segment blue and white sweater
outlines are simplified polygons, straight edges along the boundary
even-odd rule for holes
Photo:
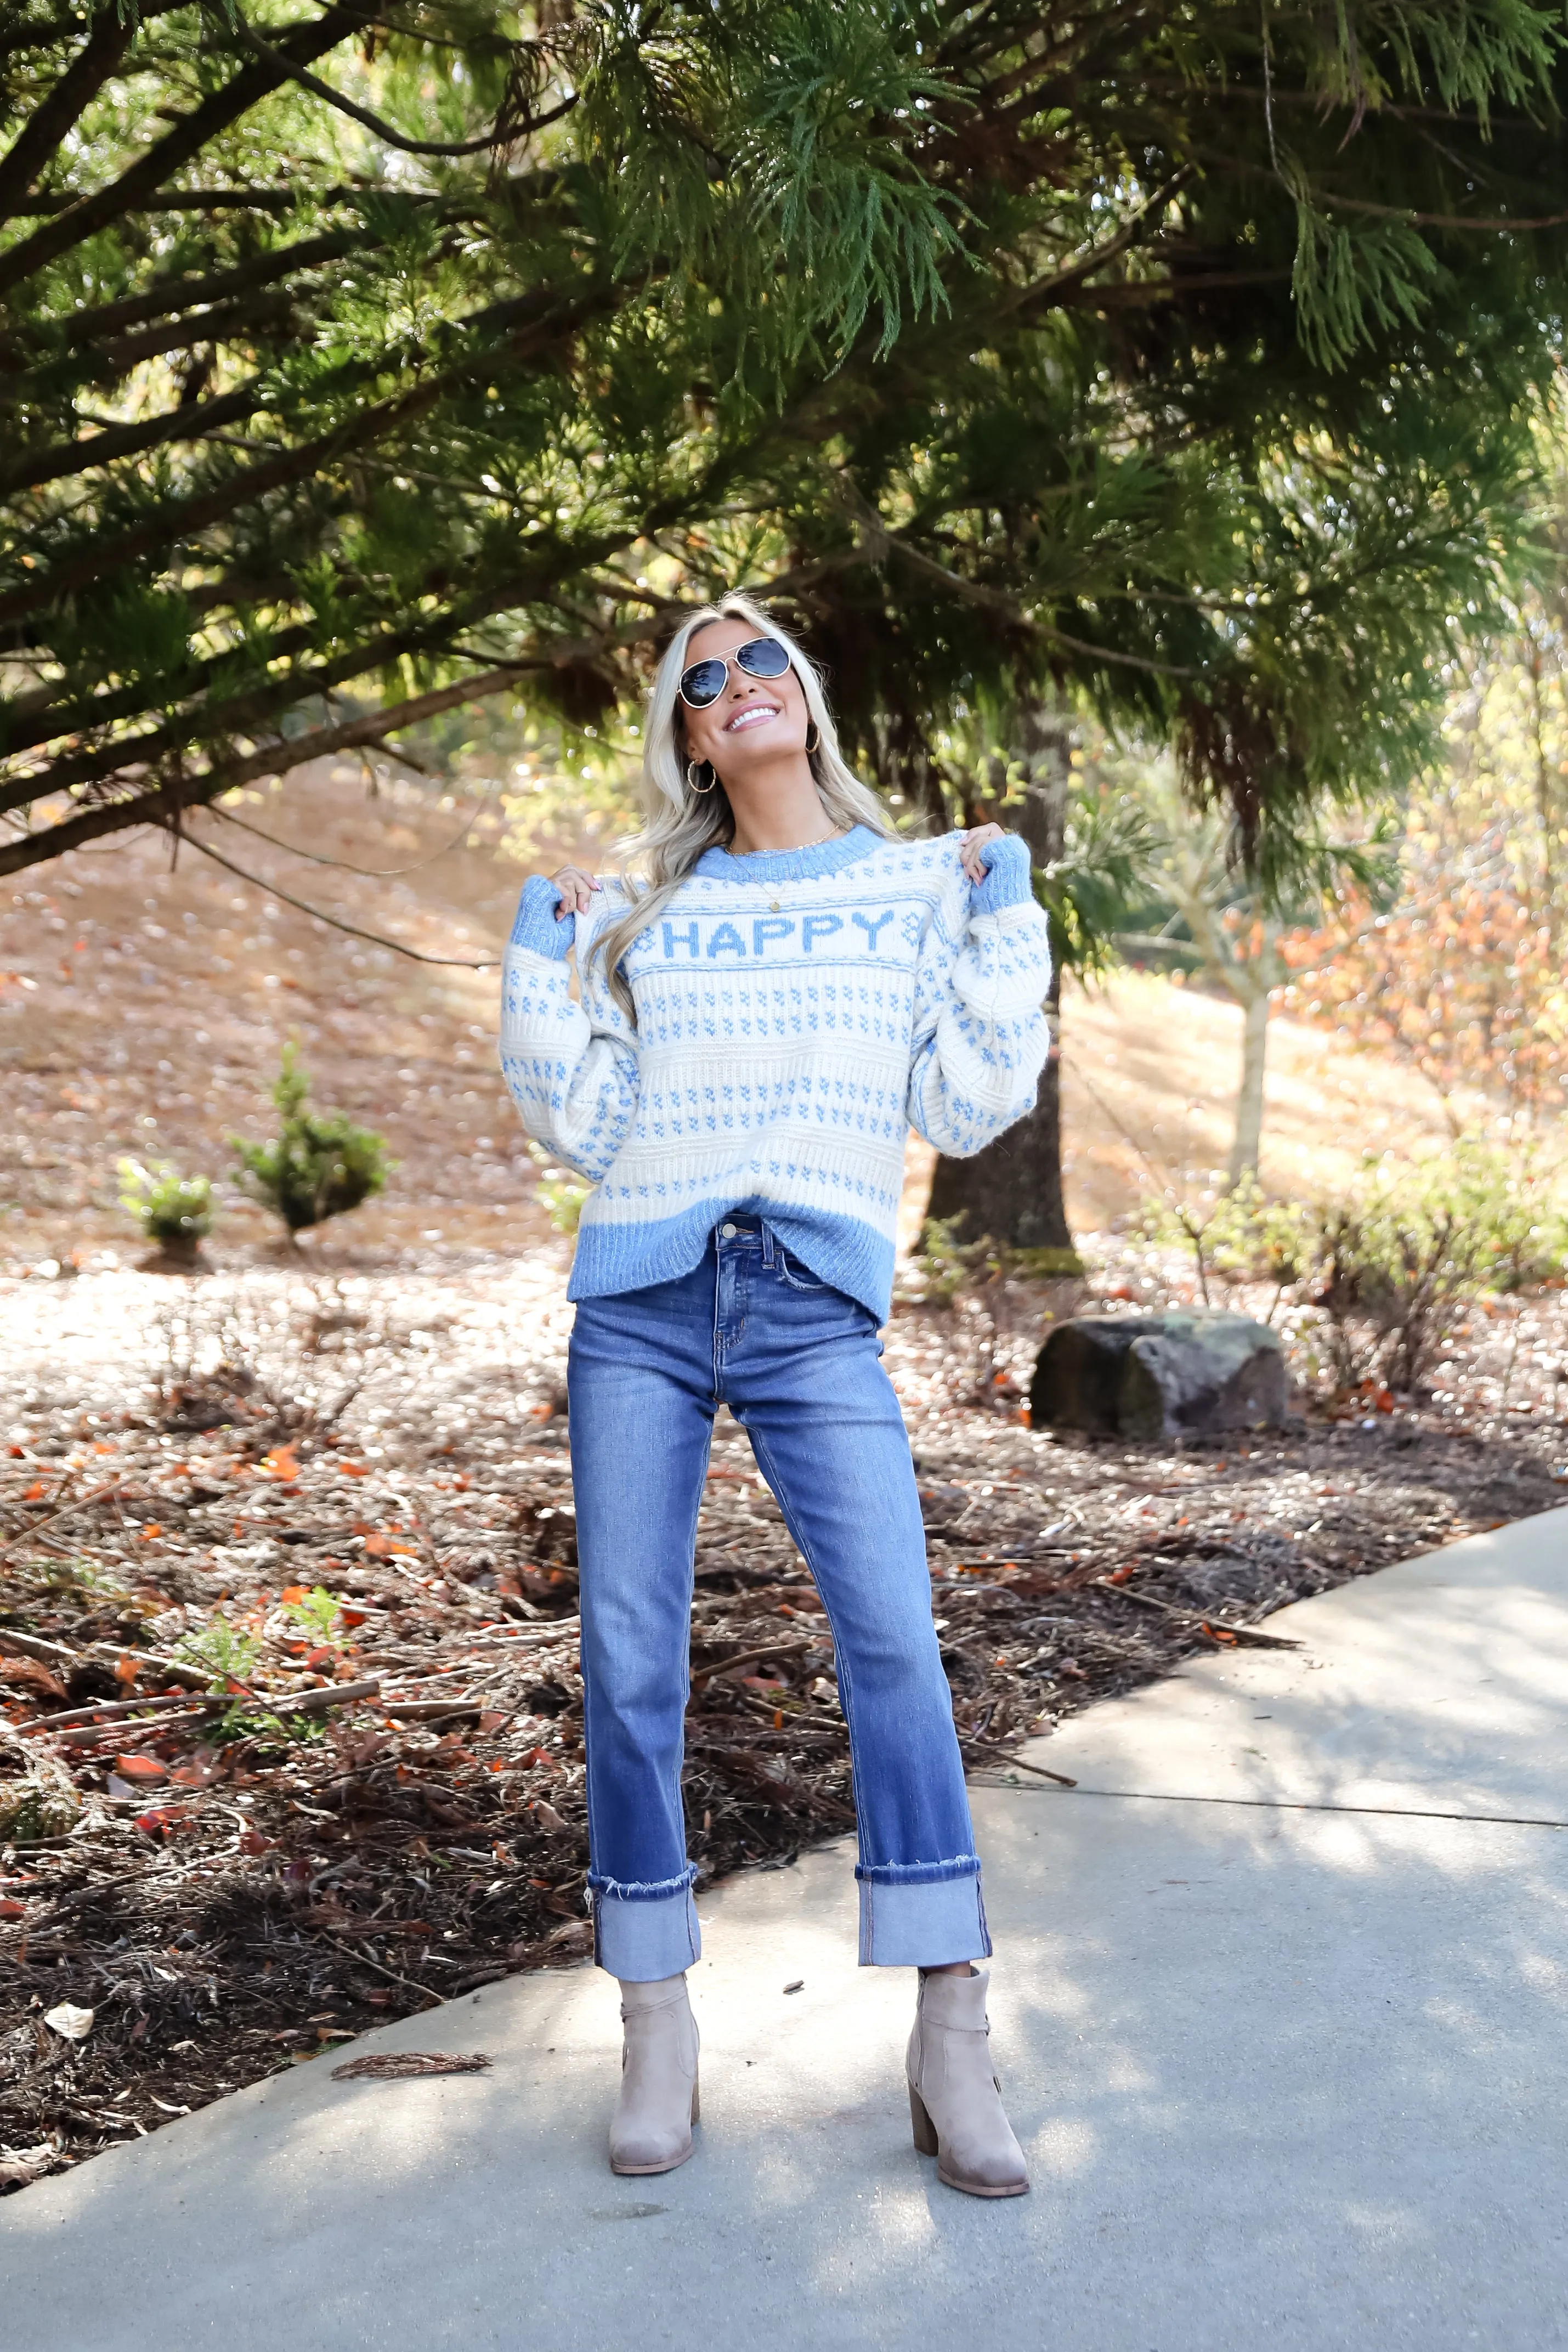
[[[638,1012],[634,1027],[612,998],[591,940],[627,906],[624,886],[607,878],[585,917],[558,916],[559,892],[541,877],[527,883],[505,960],[500,1047],[503,1076],[528,1131],[594,1185],[583,1207],[569,1293],[573,1299],[617,1294],[677,1277],[699,1264],[715,1223],[737,1208],[761,1214],[812,1274],[887,1318],[907,1125],[948,1156],[972,1156],[1031,1108],[1049,1043],[1042,1006],[1050,972],[1047,921],[1032,897],[1027,845],[1013,835],[987,845],[985,882],[973,887],[961,868],[961,836],[895,842],[859,826],[840,839],[804,849],[737,856],[712,848],[622,961]],[[581,1002],[572,998],[567,960],[575,943]]]

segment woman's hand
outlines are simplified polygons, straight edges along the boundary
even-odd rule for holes
[[[982,853],[987,845],[1004,837],[1004,829],[994,822],[962,832],[961,865],[971,884],[978,885],[983,882],[987,871]]]
[[[589,909],[592,895],[600,891],[602,887],[594,877],[569,864],[549,877],[559,893],[559,916],[585,913]]]

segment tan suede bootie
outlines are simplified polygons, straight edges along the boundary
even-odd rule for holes
[[[694,2151],[692,2128],[699,2115],[697,2072],[699,2039],[683,1974],[657,1981],[620,1983],[624,2036],[622,2084],[610,2135],[611,2167],[617,2174],[642,2175],[664,2172],[685,2163]]]
[[[937,2157],[938,2178],[948,2187],[979,2197],[997,2198],[1023,2194],[1030,2186],[1022,2152],[1004,2113],[989,2053],[986,1998],[989,1974],[975,1969],[968,1976],[922,1971],[915,2022],[908,2048],[907,2067],[915,2141],[918,2152]]]

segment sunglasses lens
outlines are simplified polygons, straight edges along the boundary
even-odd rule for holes
[[[700,661],[683,672],[680,682],[680,695],[690,707],[702,709],[716,701],[724,689],[727,675],[725,661],[716,658]]]
[[[757,677],[772,678],[780,677],[790,665],[788,651],[780,642],[770,637],[760,637],[741,645],[734,657],[744,670]]]

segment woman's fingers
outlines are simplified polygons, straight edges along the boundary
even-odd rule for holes
[[[566,866],[549,877],[559,894],[559,913],[585,913],[590,907],[592,895],[601,887],[595,877],[572,866]]]
[[[1003,828],[994,822],[963,832],[962,836],[961,864],[964,871],[972,883],[978,884],[984,881],[986,871],[983,851],[987,845],[1003,837]]]

